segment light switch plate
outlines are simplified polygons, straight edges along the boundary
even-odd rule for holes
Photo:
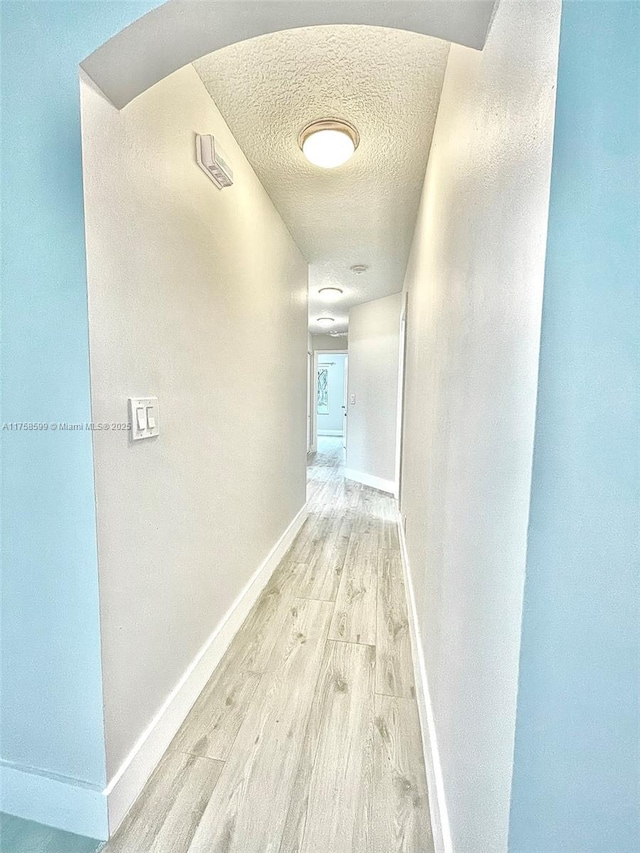
[[[134,441],[146,438],[150,438],[159,435],[159,422],[158,397],[145,397],[143,398],[129,398],[129,415],[131,427],[131,440]]]

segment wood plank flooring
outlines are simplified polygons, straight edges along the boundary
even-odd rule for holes
[[[395,503],[389,496],[344,479],[341,439],[324,437],[309,469],[308,494],[309,516],[127,818],[102,853],[433,853],[422,747],[414,687],[405,592],[395,518]]]

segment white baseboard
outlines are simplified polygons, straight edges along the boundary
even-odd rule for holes
[[[381,478],[349,468],[344,469],[344,476],[348,479],[353,480],[367,486],[395,495],[396,493],[396,485],[394,481]]]
[[[343,436],[343,430],[330,430],[318,430],[318,436],[339,437]]]
[[[108,838],[107,804],[101,788],[71,779],[49,775],[34,770],[3,762],[0,766],[0,810],[12,815],[102,841]]]
[[[405,581],[409,602],[409,620],[417,703],[418,705],[427,775],[429,798],[435,853],[453,853],[452,842],[445,795],[444,780],[440,760],[432,705],[430,697],[427,674],[417,612],[404,528],[399,516],[398,528]]]
[[[131,752],[104,790],[108,805],[109,827],[110,836],[115,832],[160,760],[248,614],[275,569],[290,546],[305,520],[307,512],[306,503],[289,525],[273,548],[236,599],[225,618],[208,639],[171,692],[156,716],[138,740]]]

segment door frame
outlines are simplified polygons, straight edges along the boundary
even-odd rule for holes
[[[403,444],[404,412],[405,381],[406,369],[406,346],[407,300],[408,296],[407,292],[403,290],[402,299],[399,334],[398,388],[396,427],[396,446],[395,463],[394,494],[400,510],[401,499]]]
[[[307,380],[306,384],[307,392],[307,418],[306,422],[307,432],[307,454],[314,452],[313,415],[313,401],[312,397],[313,385],[313,375],[314,365],[313,350],[308,349],[306,366],[307,372]]]
[[[317,411],[317,396],[318,374],[318,360],[319,356],[343,355],[348,357],[348,350],[343,349],[339,350],[331,350],[321,349],[313,351],[313,385],[312,412],[312,447],[311,452],[317,452],[317,428],[318,424]],[[347,382],[347,372],[345,368],[345,386]]]

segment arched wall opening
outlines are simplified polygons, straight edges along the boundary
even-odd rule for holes
[[[551,141],[559,6],[504,4],[493,22],[489,50],[478,51],[454,44],[432,164],[425,183],[423,212],[416,233],[409,287],[409,396],[403,507],[408,519],[408,547],[415,572],[416,611],[422,624],[425,667],[433,686],[431,722],[427,728],[435,836],[463,848],[478,827],[483,827],[482,848],[504,850],[508,828],[521,600],[526,548],[527,507],[533,427]],[[155,83],[172,79],[174,66],[226,42],[218,32],[218,40],[187,49],[178,60],[167,60],[168,44],[146,34],[153,46],[155,74],[131,87],[125,77],[117,81],[85,63],[82,68],[112,102],[125,116],[155,89]],[[125,761],[108,794],[114,826],[167,742],[160,738]],[[463,487],[466,472],[447,480],[447,446],[452,436],[467,467],[490,454],[493,464],[473,469],[473,493]],[[495,402],[492,383],[499,374],[508,393],[500,402],[504,435],[486,446],[475,423],[493,424]],[[460,784],[466,752],[462,738],[472,728],[477,749],[473,767],[483,777],[479,788],[492,794],[478,798],[476,787]],[[497,487],[508,508],[510,553],[505,557],[505,512],[494,512],[489,523],[479,507],[498,506],[492,496]],[[513,466],[497,485],[494,472],[501,467],[505,442],[514,444]],[[460,302],[448,297],[460,263],[474,272],[460,287]],[[511,324],[488,345],[481,329],[502,329],[509,312],[521,319],[517,328]],[[424,400],[438,399],[451,417],[446,431]],[[447,609],[470,610],[464,632],[453,629]],[[473,678],[479,706],[466,710],[464,697]],[[487,600],[475,595],[474,583],[501,591]],[[482,323],[469,307],[468,292],[482,305]],[[438,318],[437,328],[419,327],[419,315]],[[120,72],[125,58],[116,44],[111,62]],[[419,447],[426,435],[434,452],[425,461]],[[432,20],[411,27],[429,35],[435,33]],[[457,675],[444,670],[452,655],[461,663]],[[437,581],[447,593],[445,603],[428,587]],[[354,24],[354,20],[315,18],[315,23]],[[307,17],[287,21],[288,29],[311,24]],[[515,222],[508,214],[512,204],[526,213]],[[467,541],[446,531],[473,530]],[[431,517],[431,536],[420,527],[424,518]],[[443,366],[437,378],[427,356]],[[423,484],[434,483],[431,505]],[[501,244],[499,257],[483,248]],[[472,406],[467,382],[478,390]],[[245,27],[242,32],[251,39],[261,33]],[[486,367],[481,378],[475,366],[480,358]],[[434,386],[426,399],[422,387],[426,381]],[[522,147],[534,133],[538,145]],[[444,505],[439,496],[447,491],[452,501]],[[461,383],[450,379],[451,362]],[[441,772],[437,772],[436,745],[441,756]],[[388,18],[366,22],[390,26]],[[456,555],[444,566],[443,552]],[[440,294],[436,304],[430,307],[435,291]],[[431,249],[439,247],[435,265]],[[446,513],[460,514],[452,523]],[[149,84],[145,96],[135,94]],[[232,15],[228,26],[239,24]]]
[[[260,0],[169,0],[123,30],[83,60],[80,66],[119,110],[148,88],[174,71],[208,54],[234,43],[283,30],[326,25],[352,25],[385,27],[410,31],[481,50],[485,44],[496,0],[449,0],[413,0],[394,2],[377,0]]]
[[[104,402],[114,388],[113,375],[97,374],[109,361],[110,374],[126,347],[118,345],[115,360],[94,350],[95,341],[113,341],[97,318],[115,317],[120,308],[108,303],[114,295],[113,283],[119,279],[136,280],[135,269],[124,270],[124,258],[114,268],[112,251],[101,252],[100,242],[106,239],[110,247],[127,244],[128,232],[95,235],[106,224],[115,196],[99,209],[93,203],[113,174],[119,174],[124,164],[111,156],[129,145],[141,151],[145,141],[131,136],[129,122],[144,114],[146,104],[171,95],[185,104],[184,93],[193,93],[187,77],[195,77],[191,61],[226,46],[280,30],[325,25],[376,26],[447,38],[480,48],[485,40],[493,4],[439,3],[313,3],[304,1],[267,4],[168,2],[119,33],[81,63],[81,79],[85,174],[85,225],[88,261],[93,412],[110,419]],[[116,828],[155,766],[221,653],[220,648],[199,626],[193,632],[206,650],[187,687],[172,694],[153,720],[143,697],[135,705],[137,716],[129,730],[122,713],[133,687],[122,676],[122,662],[131,652],[129,629],[122,630],[122,621],[130,626],[138,623],[133,613],[123,617],[122,599],[152,601],[152,591],[128,589],[127,555],[132,551],[126,548],[118,564],[125,569],[116,584],[104,576],[105,566],[114,564],[112,551],[100,561],[102,625],[102,662],[105,697],[107,772],[106,794],[111,832]],[[126,448],[118,462],[105,450],[104,436],[94,436],[94,463],[99,508],[98,529],[99,555],[110,551],[114,531],[134,544],[135,536],[126,527],[126,519],[110,517],[109,524],[101,530],[114,488],[103,490],[106,471],[127,471]],[[144,155],[133,172],[119,180],[120,192],[131,191],[146,168]],[[169,688],[179,681],[185,665],[197,650],[191,650],[175,665]],[[186,112],[175,118],[191,133],[194,128],[194,114]],[[162,697],[157,684],[147,684],[146,692],[157,691],[156,708],[169,691],[164,682]],[[125,211],[135,204],[135,190],[131,197],[119,196],[119,203]],[[167,602],[156,601],[152,615],[170,612]],[[279,527],[287,530],[301,507],[295,507]],[[232,150],[239,163],[243,155],[229,138],[223,146]],[[147,139],[151,142],[163,129],[150,123]],[[214,634],[227,617],[222,613],[215,613]],[[141,251],[139,243],[126,250],[129,260]],[[210,209],[212,216],[228,222],[227,214]],[[160,475],[172,467],[161,461],[155,474]],[[261,506],[274,506],[272,496],[262,496]],[[256,556],[244,557],[248,566],[259,562]],[[127,126],[126,137],[118,140],[118,129]],[[159,260],[148,253],[146,268]],[[128,591],[116,601],[114,588]],[[157,271],[157,282],[168,264],[162,263]],[[282,385],[295,388],[295,376]],[[215,424],[218,435],[224,433],[224,424]],[[262,357],[266,357],[268,343],[263,341]],[[236,256],[247,258],[236,244]],[[114,637],[120,644],[118,653],[114,652]],[[159,656],[168,663],[169,651]],[[229,199],[224,193],[214,201]],[[165,428],[170,429],[165,408]],[[241,541],[251,541],[249,531]],[[196,171],[196,185],[203,177]],[[135,341],[135,327],[128,336]],[[149,623],[147,635],[156,629]],[[211,198],[209,185],[203,191]],[[149,187],[140,187],[140,197]],[[139,453],[132,465],[141,462]],[[192,187],[194,200],[199,190]],[[153,299],[147,308],[153,313]],[[99,138],[108,128],[110,135]]]

